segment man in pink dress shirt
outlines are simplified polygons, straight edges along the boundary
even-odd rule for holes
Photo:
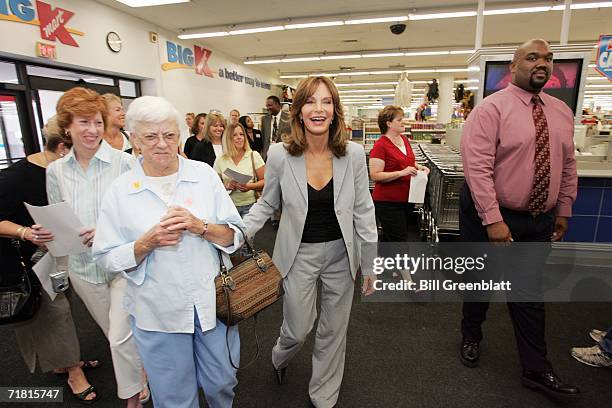
[[[466,183],[461,195],[460,228],[462,239],[469,242],[543,242],[561,240],[566,230],[577,190],[577,176],[573,140],[573,113],[564,102],[540,91],[550,78],[553,67],[553,56],[549,44],[543,40],[530,40],[516,50],[511,66],[512,82],[508,86],[483,100],[471,113],[464,127],[461,146]],[[544,302],[507,302],[514,329],[519,355],[523,369],[522,384],[533,389],[539,389],[554,396],[575,396],[580,394],[576,387],[562,382],[555,374],[546,356]],[[467,366],[476,368],[480,354],[479,344],[482,338],[481,324],[485,321],[489,302],[464,302],[463,307],[461,361]]]

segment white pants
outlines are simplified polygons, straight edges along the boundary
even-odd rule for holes
[[[117,385],[117,394],[120,399],[128,399],[143,390],[143,380],[142,376],[143,366],[131,329],[130,315],[123,309],[123,299],[127,281],[122,277],[117,277],[108,283],[96,284],[85,281],[73,274],[70,278],[71,285],[83,302],[89,312],[106,336],[109,341]]]

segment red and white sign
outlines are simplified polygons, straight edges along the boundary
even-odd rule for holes
[[[38,16],[40,23],[40,28],[41,38],[50,41],[54,41],[58,40],[64,44],[78,47],[78,43],[74,39],[68,31],[65,25],[75,13],[58,7],[54,9],[48,4],[37,0],[36,4],[38,12]]]
[[[36,55],[39,57],[51,59],[57,59],[57,56],[56,49],[55,45],[42,43],[43,42],[37,42],[36,45]]]

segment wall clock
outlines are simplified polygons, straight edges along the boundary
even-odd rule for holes
[[[119,35],[115,32],[109,32],[106,37],[106,43],[110,50],[116,53],[120,52],[122,47],[122,41]]]

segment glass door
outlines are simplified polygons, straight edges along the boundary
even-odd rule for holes
[[[19,95],[16,93],[5,91],[0,91],[0,168],[6,167],[15,161],[26,156],[24,142],[23,119],[19,114],[24,111],[19,109],[21,101]]]

